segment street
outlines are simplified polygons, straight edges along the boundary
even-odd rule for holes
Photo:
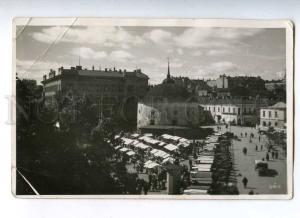
[[[236,172],[238,183],[239,194],[249,194],[250,191],[253,190],[254,194],[283,194],[287,193],[287,167],[286,158],[279,154],[279,158],[274,161],[271,157],[268,162],[269,168],[275,170],[278,174],[272,177],[263,177],[258,175],[258,171],[255,170],[255,160],[259,160],[266,159],[266,154],[267,150],[266,145],[267,140],[265,136],[261,134],[261,139],[259,143],[258,132],[255,128],[235,126],[228,127],[227,130],[223,124],[222,128],[222,132],[228,131],[230,130],[241,139],[241,141],[233,140],[234,158],[234,165]],[[244,188],[242,180],[245,176],[248,180],[247,188]],[[247,153],[245,156],[242,151],[245,146],[247,149]],[[254,137],[251,142],[249,142],[251,133],[253,133]],[[258,151],[255,150],[256,145],[258,145]],[[216,126],[212,127],[216,130],[217,128]],[[244,135],[241,138],[241,132]],[[246,138],[245,133],[248,133]],[[261,151],[261,145],[263,146]]]

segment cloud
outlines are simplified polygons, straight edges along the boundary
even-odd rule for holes
[[[91,44],[96,44],[102,46],[110,47],[114,47],[129,48],[130,46],[143,44],[145,43],[144,39],[140,36],[133,35],[128,32],[121,27],[114,27],[116,26],[110,27],[95,26],[77,27],[72,27],[67,31],[68,27],[55,26],[53,27],[43,28],[40,32],[36,32],[31,34],[31,35],[35,40],[46,43],[51,43],[58,38],[60,42],[65,42]]]
[[[19,77],[22,78],[27,78],[34,79],[38,81],[42,80],[43,75],[48,74],[49,70],[53,69],[57,71],[58,68],[62,66],[65,68],[70,68],[69,64],[63,63],[64,62],[46,61],[39,61],[35,63],[34,64],[34,60],[21,60],[17,59],[16,62],[16,73],[17,71]]]
[[[88,47],[81,47],[79,48],[74,48],[71,53],[74,55],[79,56],[82,58],[87,59],[102,59],[107,57],[108,56],[106,52],[104,51],[95,51],[92,49]]]
[[[204,53],[200,50],[196,50],[198,51],[192,52],[193,57],[194,56],[202,56],[203,54]]]
[[[175,43],[180,47],[191,48],[199,48],[201,47],[206,48],[210,48],[219,47],[224,48],[229,47],[230,44],[240,44],[239,40],[245,37],[252,36],[260,32],[262,29],[254,29],[232,28],[189,28],[179,35],[174,38]]]
[[[212,50],[208,50],[206,54],[209,56],[215,56],[224,55],[229,53],[229,50],[221,49],[210,49]]]
[[[234,64],[234,63],[227,61],[223,61],[219,62],[215,62],[209,65],[208,68],[209,71],[222,72],[234,71],[237,70],[237,65]]]
[[[149,39],[155,43],[161,44],[163,43],[167,43],[172,37],[172,33],[169,32],[164,30],[158,29],[154,29],[156,30],[153,30],[149,32],[144,34],[144,37],[148,39]]]
[[[113,61],[120,61],[122,62],[127,61],[135,57],[130,53],[126,51],[120,50],[115,50],[117,51],[112,51],[109,56],[109,58]]]

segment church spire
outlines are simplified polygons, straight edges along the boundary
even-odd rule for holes
[[[167,58],[168,62],[168,67],[167,78],[170,79],[171,78],[170,73],[169,59],[169,57]]]
[[[171,77],[170,73],[170,69],[169,56],[167,59],[168,63],[167,61],[168,66],[167,73],[167,78],[162,82],[165,83],[174,83],[174,81]]]

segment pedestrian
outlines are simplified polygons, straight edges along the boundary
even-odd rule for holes
[[[263,149],[263,145],[261,145],[261,152]]]
[[[145,181],[143,184],[143,190],[145,195],[147,195],[149,188],[149,184]]]
[[[257,152],[258,150],[258,146],[256,144],[255,149]]]
[[[243,151],[244,155],[247,155],[247,148],[245,146],[242,151]]]
[[[269,161],[269,153],[267,151],[266,156],[266,160]]]
[[[260,143],[260,134],[258,139],[259,141]]]
[[[272,150],[271,154],[273,161],[275,158],[275,152],[273,151]]]
[[[244,188],[248,188],[247,187],[248,180],[247,177],[243,177],[242,182],[244,186]]]

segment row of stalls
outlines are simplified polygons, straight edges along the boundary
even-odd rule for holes
[[[203,141],[202,145],[198,147],[196,158],[194,158],[192,164],[192,168],[190,172],[190,180],[191,184],[189,188],[184,191],[184,194],[208,194],[208,190],[209,190],[212,184],[212,166],[214,162],[215,158],[215,149],[218,144],[218,140],[219,138],[218,133],[215,133],[215,134],[208,137]]]
[[[180,154],[184,149],[189,147],[191,142],[187,139],[181,137],[169,135],[165,134],[158,137],[154,138],[152,134],[142,134],[134,133],[132,134],[115,135],[115,139],[120,143],[115,143],[116,145],[114,148],[116,151],[124,155],[128,156],[129,161],[134,161],[143,162],[143,168],[148,169],[152,169],[174,161],[174,158],[180,156]]]

